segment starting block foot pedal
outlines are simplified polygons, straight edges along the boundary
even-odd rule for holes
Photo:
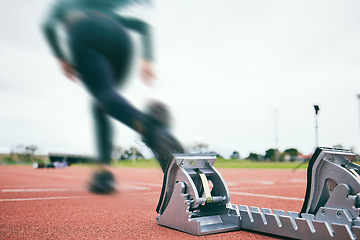
[[[239,211],[238,206],[230,204],[230,194],[225,182],[220,174],[213,166],[216,160],[216,156],[210,155],[178,154],[174,154],[174,158],[170,164],[164,177],[164,184],[162,193],[157,210],[160,215],[157,218],[157,223],[161,225],[195,235],[203,235],[240,229]]]

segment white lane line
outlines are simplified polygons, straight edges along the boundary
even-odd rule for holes
[[[29,169],[29,171],[24,171],[18,170],[13,171],[11,174],[20,174],[24,176],[37,176],[50,177],[68,179],[85,179],[88,177],[74,176],[73,176],[61,174],[58,173],[62,170],[50,169]],[[55,172],[50,172],[53,171]]]
[[[308,181],[305,179],[291,179],[290,182],[297,183],[305,183]]]
[[[140,185],[151,186],[158,187],[162,187],[162,184],[153,183],[149,183],[137,182],[128,182],[129,184]]]
[[[148,192],[146,193],[138,193],[128,194],[131,195],[135,195],[133,196],[137,195],[135,196],[149,195],[160,195],[160,192]]]
[[[289,185],[283,185],[277,186],[273,185],[275,186],[266,186],[250,187],[242,187],[230,188],[230,191],[247,190],[258,189],[263,189],[278,188],[276,189],[281,188],[289,188]],[[305,185],[295,184],[294,184],[290,186],[293,188],[294,187],[302,187]]]
[[[275,183],[272,181],[261,181],[260,184],[267,185],[272,185]]]
[[[233,182],[231,183],[234,185],[240,185],[246,183],[244,184],[248,183],[261,184],[274,184],[276,183],[272,180],[268,180],[264,179],[266,180],[239,180],[235,182],[237,183]]]
[[[66,197],[51,197],[35,198],[24,198],[8,199],[0,199],[0,202],[8,202],[25,201],[29,201],[46,200],[53,200],[70,199],[82,198],[86,198],[89,196],[70,196]]]
[[[59,184],[32,184],[34,185],[29,184],[23,185],[0,185],[0,189],[10,189],[17,188],[15,189],[22,188],[26,189],[29,188],[55,188],[59,186]],[[66,184],[62,184],[62,187],[68,186],[66,187],[71,187],[74,185]]]
[[[250,196],[259,197],[269,198],[276,199],[290,200],[299,201],[304,201],[304,199],[303,198],[287,197],[282,196],[268,195],[252,193],[240,192],[230,192],[231,194],[240,195]]]
[[[235,186],[239,185],[235,182],[233,182],[229,181],[231,182],[226,182],[226,183],[228,187]]]
[[[246,190],[259,189],[263,189],[276,188],[280,188],[277,186],[261,186],[257,187],[242,187],[230,189],[232,191]],[[286,187],[288,187],[287,185]]]
[[[1,189],[0,192],[7,193],[26,192],[65,192],[70,191],[69,189],[65,188],[54,188],[40,189],[42,188],[34,189],[29,189],[24,188],[20,189]],[[122,184],[116,187],[119,190],[148,190],[151,188],[144,186],[135,185],[129,184]],[[82,189],[70,189],[73,190],[84,190]]]
[[[51,177],[56,178],[71,179],[87,179],[87,177],[73,176],[66,175],[60,174],[52,174],[42,173],[36,172],[38,173],[27,173],[25,174],[34,176]]]
[[[148,190],[151,188],[139,186],[129,185],[121,185],[117,187],[119,188],[117,189],[122,190],[130,190],[128,189],[133,190]]]
[[[69,191],[69,190],[65,188],[62,188],[58,189],[2,189],[1,192],[50,192],[65,191]]]

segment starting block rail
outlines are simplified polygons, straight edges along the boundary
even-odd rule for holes
[[[257,207],[251,207],[240,205],[239,207],[240,211],[241,227],[240,229],[256,231],[295,239],[332,239],[340,240],[355,239],[360,239],[360,227],[354,225],[351,229],[347,224],[341,224],[324,221],[320,221],[316,220],[315,216],[311,214],[300,214],[296,212],[285,212],[281,210],[261,209]]]
[[[250,230],[297,239],[337,239],[346,240],[360,239],[360,166],[352,162],[356,156],[348,150],[327,148],[318,148],[310,160],[307,173],[308,179],[306,194],[301,212],[285,212],[285,211],[231,204],[229,190],[224,180],[218,171],[213,166],[216,160],[216,156],[205,154],[175,154],[164,176],[164,184],[157,210],[159,214],[157,218],[158,224],[195,235],[203,235],[238,230]]]

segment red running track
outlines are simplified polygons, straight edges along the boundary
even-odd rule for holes
[[[119,192],[110,196],[102,196],[89,193],[86,189],[86,184],[91,175],[92,168],[78,167],[71,167],[64,169],[34,169],[30,167],[18,166],[0,166],[0,239],[167,239],[276,239],[274,236],[261,235],[253,232],[237,231],[198,237],[157,225],[156,220],[156,208],[162,184],[162,173],[160,169],[121,168],[112,169],[119,182]],[[300,212],[306,187],[306,170],[298,170],[294,173],[290,170],[228,169],[218,169],[226,181],[229,187],[233,204]]]

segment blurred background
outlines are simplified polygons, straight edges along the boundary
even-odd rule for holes
[[[355,0],[297,1],[275,0],[271,1],[259,0],[254,1],[232,0],[221,1],[209,0],[185,0],[179,1],[155,0],[151,14],[143,15],[154,25],[154,36],[157,82],[152,90],[144,85],[136,73],[139,64],[134,62],[134,71],[125,88],[119,90],[141,110],[149,99],[157,99],[165,102],[170,106],[174,119],[173,132],[185,146],[188,152],[214,152],[226,158],[237,152],[242,159],[254,153],[264,155],[270,149],[277,149],[281,152],[293,148],[306,155],[313,153],[316,145],[345,147],[360,153],[360,67],[360,17],[359,12],[360,2]],[[91,155],[95,153],[89,97],[81,84],[75,84],[63,76],[41,33],[40,26],[51,0],[13,0],[0,1],[0,154],[26,150],[46,155],[51,152],[79,155]],[[145,157],[152,157],[151,151],[137,143],[140,136],[120,124],[116,124],[116,147],[120,153],[135,146]],[[318,105],[320,109],[315,117],[314,105]],[[135,34],[131,35],[139,44],[139,37]]]

